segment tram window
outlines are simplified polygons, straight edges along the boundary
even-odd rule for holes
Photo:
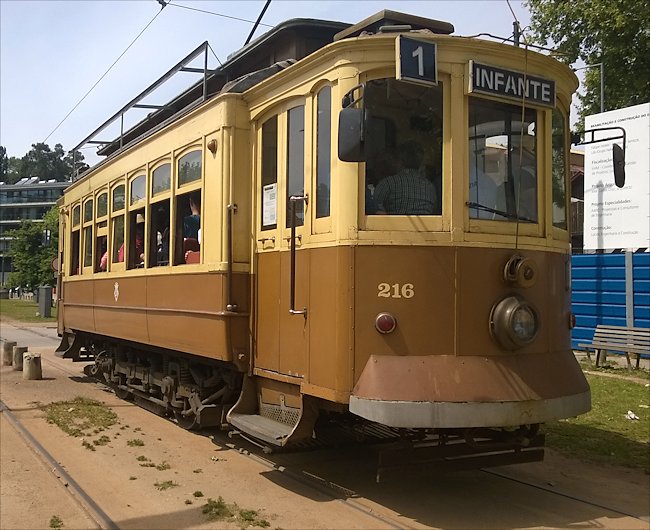
[[[330,213],[331,158],[331,87],[326,86],[318,93],[317,100],[317,148],[316,152],[317,160],[316,218],[328,217]]]
[[[170,201],[167,199],[153,204],[151,208],[152,213],[149,238],[150,247],[149,254],[149,267],[169,265],[170,217]]]
[[[523,121],[521,106],[498,103],[470,97],[469,112],[469,201],[476,206],[469,209],[471,218],[510,221],[537,222],[537,199],[536,110],[525,109]]]
[[[131,180],[131,190],[130,203],[131,205],[137,202],[145,197],[145,191],[146,175],[140,175]]]
[[[157,168],[153,171],[152,178],[152,193],[154,196],[170,189],[171,171],[171,164],[167,163]]]
[[[108,206],[107,201],[108,203],[108,197],[107,193],[103,193],[97,197],[97,217],[99,218],[103,217],[107,215]]]
[[[552,117],[552,198],[553,226],[567,231],[566,186],[567,182],[566,147],[567,137],[565,116],[557,109],[553,109]]]
[[[84,214],[83,219],[84,223],[87,222],[92,221],[93,217],[93,200],[89,200],[84,203]]]
[[[300,196],[304,194],[304,106],[291,108],[288,112],[287,157],[286,225],[288,229],[291,225],[291,217],[292,205],[290,199],[291,196]],[[297,201],[295,204],[295,226],[302,226],[304,223],[304,201]]]
[[[113,212],[119,211],[124,209],[125,203],[125,185],[118,185],[113,191],[113,209],[112,207]]]
[[[278,129],[277,116],[274,116],[265,122],[262,127],[262,140],[261,183],[262,187],[261,214],[261,230],[275,229],[277,225],[277,167],[278,159],[277,155],[278,145]]]
[[[202,163],[202,153],[199,149],[186,154],[178,160],[178,182],[179,186],[201,179]]]
[[[92,266],[93,236],[93,231],[92,226],[83,228],[84,236],[84,251],[83,266],[88,267]]]
[[[144,262],[145,236],[144,232],[145,222],[145,210],[143,208],[129,212],[129,217],[128,269],[140,268],[144,266]],[[123,261],[123,257],[118,261]]]
[[[80,208],[82,208],[78,205],[76,206],[75,206],[73,210],[72,221],[72,225],[77,227],[80,223]]]
[[[108,250],[107,246],[108,242],[107,233],[107,222],[106,221],[97,224],[97,235],[95,239],[95,263],[94,272],[105,272],[108,268]]]
[[[174,265],[189,263],[198,263],[200,258],[201,234],[201,192],[197,190],[176,197],[176,231],[174,259]]]
[[[366,107],[368,112],[366,149],[365,210],[366,215],[440,215],[442,211],[442,149],[443,111],[442,84],[435,87],[424,87],[391,79],[376,79],[367,83],[365,94]]]
[[[73,275],[79,275],[79,266],[80,244],[80,230],[76,230],[72,232],[71,257],[70,261],[71,265],[70,274]]]
[[[124,215],[119,215],[113,219],[112,262],[115,263],[124,262]]]

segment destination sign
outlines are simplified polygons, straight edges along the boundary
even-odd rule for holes
[[[556,96],[555,91],[555,81],[538,77],[520,72],[470,61],[469,66],[470,72],[469,93],[482,93],[509,99],[521,101],[525,98],[527,102],[549,107],[555,107]]]

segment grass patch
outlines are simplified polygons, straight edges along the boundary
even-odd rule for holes
[[[84,436],[89,436],[88,432],[98,427],[108,428],[117,422],[117,417],[115,413],[103,404],[97,401],[81,397],[77,397],[72,400],[51,403],[43,408],[45,412],[48,423],[55,424],[68,434],[75,437]]]
[[[32,301],[27,301],[16,299],[0,299],[0,317],[4,318],[5,317],[23,322],[57,322],[57,308],[51,308],[51,317],[47,318],[43,318],[37,315],[39,308],[37,303]]]
[[[257,511],[248,509],[240,509],[236,503],[229,504],[225,502],[221,496],[216,500],[209,498],[206,505],[202,508],[202,513],[206,515],[209,520],[216,521],[225,521],[238,523],[242,529],[250,527],[258,527],[265,528],[270,526],[270,523],[264,519],[260,518]]]
[[[137,477],[135,476],[130,476],[129,479],[130,481],[137,480]]]
[[[199,498],[204,496],[202,492],[197,490],[193,494],[194,497]]]
[[[102,446],[107,444],[111,441],[109,436],[103,435],[98,439],[94,440],[93,441],[92,443],[96,446]]]
[[[132,439],[127,441],[127,445],[131,447],[141,447],[145,445],[144,441],[143,441],[140,439]]]
[[[147,467],[151,468],[156,467],[156,464],[152,462],[145,462],[140,464],[139,463],[140,467]]]
[[[188,499],[186,499],[185,502],[186,505],[190,505],[193,504],[192,500]]]
[[[200,468],[198,468],[193,470],[193,473],[197,474],[202,473],[202,469]]]
[[[162,463],[155,466],[157,470],[162,471],[167,470],[171,468],[171,465],[165,461],[162,462]]]
[[[636,370],[628,370],[627,368],[611,362],[606,362],[598,367],[595,365],[595,361],[591,361],[585,358],[585,359],[580,360],[579,365],[585,370],[597,373],[608,374],[624,377],[628,377],[650,381],[650,371],[642,369]],[[635,363],[634,358],[631,362]]]
[[[146,456],[142,455],[141,455],[136,458],[137,461],[146,462],[150,461]]]
[[[163,491],[174,487],[178,487],[180,485],[170,480],[165,481],[161,482],[157,482],[153,485],[160,491]]]
[[[592,401],[592,411],[579,417],[549,423],[545,425],[547,446],[563,453],[591,461],[642,469],[650,474],[650,397],[650,393],[644,383],[613,377],[585,374],[591,387]],[[628,410],[633,411],[640,420],[631,420],[625,417]]]
[[[55,515],[53,516],[52,516],[49,522],[49,527],[55,529],[63,528],[64,525],[62,520],[59,516]]]

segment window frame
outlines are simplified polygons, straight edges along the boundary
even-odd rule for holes
[[[204,232],[205,222],[205,174],[206,150],[203,139],[197,139],[187,145],[175,150],[172,159],[172,187],[170,197],[170,217],[169,250],[168,262],[170,266],[197,267],[205,262],[205,236]],[[176,263],[177,257],[182,251],[177,249],[178,244],[182,244],[183,234],[176,233],[181,227],[179,219],[178,205],[179,197],[190,194],[197,191],[201,192],[200,225],[201,236],[198,241],[200,248],[200,256],[199,263],[193,264],[186,263],[182,260]],[[201,167],[200,178],[181,184],[180,179],[180,160],[187,155],[196,151],[200,152],[201,160]]]
[[[120,179],[113,182],[110,187],[110,196],[109,213],[110,221],[108,225],[108,244],[109,252],[108,267],[108,271],[124,271],[126,268],[125,261],[117,261],[113,259],[116,251],[114,247],[116,246],[115,233],[115,224],[118,218],[122,217],[122,245],[126,240],[126,214],[128,201],[127,198],[127,185],[125,177],[121,177]],[[124,201],[121,209],[114,209],[114,193],[120,186],[124,186]]]
[[[441,62],[438,66],[438,86],[442,91],[442,160],[441,193],[442,209],[440,215],[423,215],[419,216],[397,215],[365,215],[366,167],[366,162],[359,162],[358,167],[358,192],[357,209],[360,239],[374,238],[373,231],[417,232],[450,232],[450,218],[452,197],[451,192],[452,183],[450,174],[452,149],[450,107],[452,103],[452,77],[451,73]],[[371,81],[382,79],[396,79],[394,65],[364,73],[360,75],[360,82],[366,84]],[[417,219],[416,224],[412,219]]]

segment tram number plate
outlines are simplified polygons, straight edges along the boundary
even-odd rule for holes
[[[396,79],[426,85],[438,85],[437,70],[437,48],[435,42],[419,40],[401,35],[396,40],[397,53],[396,68]]]
[[[413,297],[415,293],[414,290],[414,285],[410,283],[401,284],[397,283],[393,284],[381,283],[378,286],[378,297],[387,298],[404,298],[409,299]]]

